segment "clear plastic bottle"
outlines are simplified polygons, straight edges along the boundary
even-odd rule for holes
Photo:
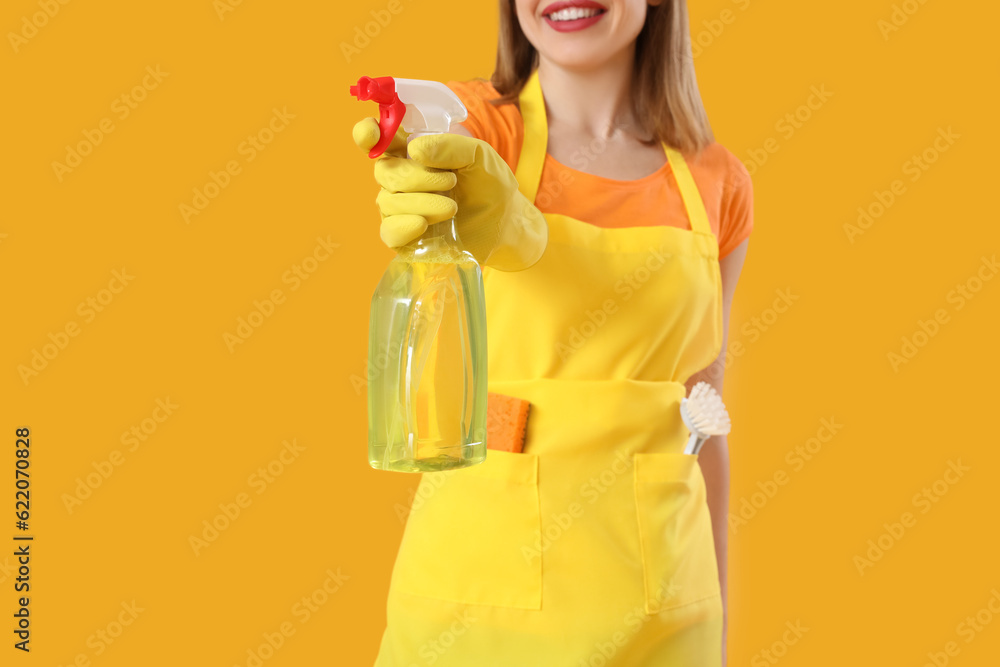
[[[397,250],[372,299],[369,337],[369,360],[373,369],[368,382],[369,462],[376,469],[410,472],[441,471],[482,463],[486,456],[487,354],[484,288],[481,270],[473,256],[462,248],[456,233],[454,218],[430,226],[420,238]],[[378,102],[380,110],[379,139],[368,155],[375,159],[388,148],[400,125],[413,137],[448,132],[452,124],[466,120],[467,110],[454,92],[439,82],[383,77],[362,77],[349,91],[358,99]]]
[[[369,462],[376,469],[410,472],[441,471],[482,463],[486,456],[487,345],[484,294],[481,269],[470,253],[461,249],[452,219],[430,226],[423,236],[398,251],[376,289],[371,306],[369,360],[380,360],[368,380]]]

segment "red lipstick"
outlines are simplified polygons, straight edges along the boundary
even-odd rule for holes
[[[595,24],[608,12],[606,7],[592,0],[561,0],[546,6],[542,13],[547,24],[555,30],[561,32],[570,32],[582,30]],[[570,17],[576,14],[583,14],[576,18],[567,18],[568,13]],[[562,17],[557,19],[552,16],[561,12]]]

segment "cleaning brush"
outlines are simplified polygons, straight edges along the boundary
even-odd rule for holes
[[[721,398],[712,386],[705,382],[699,382],[692,389],[689,396],[681,399],[680,411],[683,420],[691,432],[690,438],[683,453],[697,455],[705,441],[711,436],[729,434],[731,427],[730,418]]]

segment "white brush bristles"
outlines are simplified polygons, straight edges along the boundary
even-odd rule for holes
[[[699,382],[692,389],[689,396],[682,400],[681,408],[682,416],[689,429],[697,432],[706,436],[715,436],[729,434],[731,427],[730,418],[721,398],[712,386],[705,382]]]

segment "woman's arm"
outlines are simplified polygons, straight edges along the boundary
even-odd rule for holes
[[[705,479],[707,502],[711,515],[724,613],[723,628],[723,666],[726,658],[727,602],[727,527],[729,495],[729,468],[728,443],[726,435],[708,438],[699,454],[699,462]],[[748,240],[744,241],[720,260],[720,267],[723,297],[723,342],[719,356],[710,366],[691,377],[687,384],[688,393],[698,381],[706,381],[722,396],[725,365],[725,353],[728,343],[730,307],[747,252]]]

